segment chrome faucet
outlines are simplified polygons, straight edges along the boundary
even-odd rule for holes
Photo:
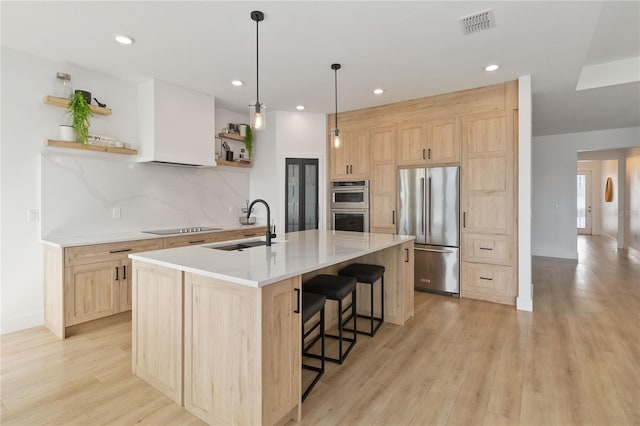
[[[271,225],[270,216],[270,208],[267,202],[262,199],[257,199],[252,201],[248,208],[247,215],[248,220],[254,204],[260,202],[266,207],[267,211],[267,219],[266,242],[266,246],[271,246],[271,239],[276,238],[276,234],[271,232],[270,223]],[[275,232],[275,226],[274,229]]]

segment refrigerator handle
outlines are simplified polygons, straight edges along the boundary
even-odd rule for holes
[[[429,196],[428,203],[429,201],[429,206],[428,215],[429,213],[428,222],[428,232],[430,236],[432,233],[432,182],[431,175],[428,180],[428,192]]]
[[[425,235],[425,209],[425,178],[423,177],[419,179],[421,179],[421,185],[420,189],[421,197],[421,235]]]

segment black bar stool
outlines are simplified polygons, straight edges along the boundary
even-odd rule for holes
[[[355,278],[360,283],[371,285],[370,316],[358,314],[357,316],[363,318],[368,318],[370,321],[370,332],[361,331],[357,331],[357,333],[365,334],[373,337],[384,321],[384,275],[385,269],[383,266],[367,264],[361,264],[355,263],[348,266],[339,271],[339,276],[347,276]],[[374,315],[374,283],[380,278],[381,310],[381,315],[378,319]],[[374,328],[374,321],[378,321],[378,323]],[[347,329],[349,332],[354,330]]]
[[[356,329],[356,279],[352,277],[320,274],[314,277],[303,285],[303,292],[310,292],[324,295],[329,300],[334,300],[338,302],[338,336],[334,335],[326,334],[326,337],[338,339],[339,343],[338,357],[336,359],[325,355],[325,360],[341,364],[352,349],[355,344],[357,335],[354,331],[352,338],[344,337],[343,332],[344,328],[343,324],[353,317],[354,323],[354,329]],[[350,305],[343,309],[343,299],[351,293],[352,296]],[[343,314],[351,309],[351,315],[347,321],[343,321]],[[349,346],[343,352],[343,342],[348,342]],[[313,343],[319,339],[317,336]],[[307,356],[314,356],[312,353]]]
[[[324,310],[326,297],[324,295],[306,292],[303,292],[302,303],[303,308],[302,317],[302,356],[308,356],[307,351],[317,342],[316,338],[312,343],[305,347],[305,339],[315,331],[319,326],[319,336],[321,340],[321,353],[320,357],[321,363],[320,367],[309,365],[302,363],[302,368],[316,372],[314,379],[304,392],[301,398],[303,402],[324,373],[325,367],[325,335]],[[321,319],[305,332],[305,324],[319,312]]]

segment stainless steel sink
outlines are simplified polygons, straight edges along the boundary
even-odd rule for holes
[[[261,246],[265,246],[267,241],[251,241],[247,242],[238,243],[224,246],[205,246],[205,248],[220,250],[229,251],[241,251],[244,249]],[[272,245],[277,244],[277,243],[272,241]]]

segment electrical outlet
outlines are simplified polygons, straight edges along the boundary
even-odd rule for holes
[[[120,219],[121,217],[121,209],[118,207],[114,207],[112,210],[112,218],[115,219]]]
[[[39,210],[35,209],[31,209],[29,210],[28,211],[28,222],[38,222],[39,220]]]

